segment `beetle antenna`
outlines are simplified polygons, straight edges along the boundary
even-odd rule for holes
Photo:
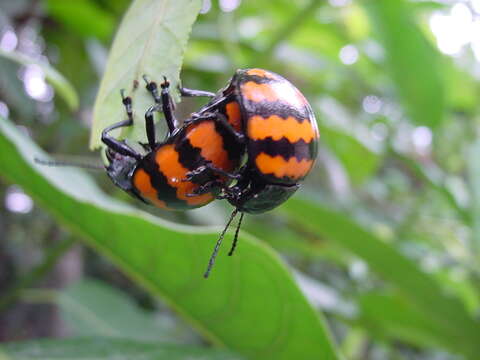
[[[62,167],[62,166],[66,167],[70,166],[71,167],[75,167],[87,169],[92,170],[105,170],[105,166],[91,164],[79,163],[64,161],[58,161],[44,160],[36,158],[34,158],[35,163],[46,166],[55,167]]]
[[[204,274],[204,278],[208,278],[208,277],[213,266],[221,244],[225,234],[229,226],[235,217],[238,212],[238,208],[235,208],[232,212],[228,221],[224,229],[220,235],[218,240],[217,241],[213,252],[209,260],[208,266],[206,271]]]
[[[244,215],[244,214],[245,213],[241,212],[240,218],[236,228],[234,239],[230,250],[228,254],[228,256],[232,256],[236,248],[238,239],[238,236],[241,225]]]

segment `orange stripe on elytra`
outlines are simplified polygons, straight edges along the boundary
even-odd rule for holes
[[[199,186],[193,183],[185,181],[188,170],[179,162],[179,155],[173,145],[164,145],[157,151],[155,160],[158,165],[160,170],[166,178],[169,185],[176,189],[177,198],[186,201],[186,203],[193,206],[205,204],[213,200],[213,196],[209,193],[192,197],[187,197],[186,194],[191,194]]]
[[[269,101],[271,102],[276,101],[281,101],[297,108],[301,108],[309,104],[308,103],[304,96],[292,85],[288,81],[278,81],[262,84],[257,83],[253,81],[248,81],[241,85],[242,89],[242,94],[247,99],[254,102]]]
[[[236,131],[240,131],[242,130],[241,121],[241,115],[239,103],[235,101],[233,101],[226,104],[226,113],[228,122],[233,126]]]
[[[294,117],[290,116],[286,119],[280,117],[276,115],[273,115],[266,118],[256,115],[249,118],[248,123],[248,135],[251,140],[262,140],[270,137],[274,140],[279,140],[285,137],[292,143],[299,141],[301,139],[308,143],[317,138],[318,134],[310,122],[306,119],[300,122]]]
[[[149,201],[156,206],[160,208],[168,209],[166,203],[158,198],[158,193],[156,189],[152,186],[150,177],[143,169],[139,168],[135,173],[133,179],[133,184],[138,191],[139,191],[141,196]]]
[[[299,161],[294,157],[292,157],[288,160],[286,160],[280,155],[275,156],[271,156],[262,152],[256,157],[255,162],[258,169],[264,174],[273,174],[275,177],[280,178],[289,177],[287,178],[298,179],[304,177],[308,173],[311,168],[313,164],[313,160],[303,159]]]
[[[246,71],[248,75],[263,77],[271,79],[277,79],[278,77],[274,74],[265,70],[256,68]]]
[[[205,159],[212,162],[217,167],[225,170],[226,171],[230,171],[232,165],[228,157],[228,153],[224,150],[222,137],[216,130],[214,121],[209,121],[207,122],[202,122],[197,125],[190,128],[186,136],[193,147],[200,149],[201,156]]]

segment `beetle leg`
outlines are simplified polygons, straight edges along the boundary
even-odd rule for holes
[[[200,110],[196,112],[191,114],[191,119],[195,120],[197,118],[202,117],[207,114],[210,114],[215,113],[217,108],[223,103],[227,101],[227,98],[224,96],[221,97],[212,99],[213,100],[203,106]]]
[[[187,197],[193,197],[201,195],[215,191],[217,191],[224,187],[224,185],[222,181],[218,180],[212,180],[196,188],[193,192],[193,193],[186,194]]]
[[[145,114],[146,132],[149,146],[152,151],[155,148],[156,142],[156,140],[154,120],[153,112],[158,111],[158,105],[153,105],[155,106],[152,106],[147,110]]]
[[[118,153],[122,155],[131,157],[137,159],[141,159],[142,155],[137,152],[129,146],[123,141],[118,140],[112,137],[109,133],[113,130],[121,127],[125,127],[133,125],[133,118],[132,101],[130,97],[125,97],[123,88],[121,91],[122,101],[126,111],[127,115],[127,119],[114,124],[106,128],[102,132],[101,139],[104,144],[109,148]]]
[[[155,139],[154,132],[153,112],[160,110],[159,106],[161,105],[161,109],[164,115],[169,130],[169,134],[167,136],[171,135],[176,129],[177,121],[173,112],[175,108],[175,106],[169,92],[169,88],[170,84],[168,80],[164,76],[164,81],[160,85],[161,89],[161,93],[159,95],[157,83],[149,80],[145,74],[143,77],[146,83],[146,88],[152,96],[156,104],[148,109],[145,117],[147,124],[147,137],[149,137],[149,142],[151,145],[150,137]],[[148,135],[149,130],[152,134]],[[154,139],[153,144],[156,144]]]
[[[226,117],[222,114],[218,112],[203,112],[199,113],[195,113],[191,114],[191,118],[186,120],[185,123],[191,124],[198,121],[209,120],[213,120],[222,125],[235,139],[238,143],[243,144],[245,141],[245,135],[235,130],[233,126],[228,122]]]
[[[216,95],[217,94],[207,91],[190,89],[182,87],[178,87],[179,91],[182,97],[215,97]]]
[[[233,180],[237,180],[241,178],[242,176],[239,172],[235,173],[228,172],[222,169],[216,167],[211,163],[210,162],[206,164],[205,167],[218,175],[226,177]]]
[[[169,92],[169,88],[170,84],[166,77],[164,77],[164,82],[160,84],[162,90],[161,91],[162,108],[170,133],[173,133],[177,126],[175,125],[178,123],[175,117],[174,112],[175,106]]]
[[[143,75],[143,78],[146,83],[146,88],[150,93],[154,99],[155,103],[157,104],[161,104],[161,100],[160,96],[158,92],[158,87],[156,82],[152,81],[150,81],[146,75]]]
[[[201,184],[206,182],[210,178],[214,175],[226,177],[233,180],[237,180],[241,179],[242,174],[238,173],[232,173],[216,167],[211,163],[209,162],[204,165],[200,166],[197,168],[187,173],[185,179],[181,181],[188,182],[192,182],[197,184]]]
[[[232,256],[236,248],[237,244],[239,231],[241,226],[244,215],[244,212],[241,212],[239,221],[237,225],[234,237],[231,248],[228,254],[228,256]]]
[[[228,131],[234,136],[238,143],[243,144],[245,141],[245,135],[235,130],[233,126],[228,122],[226,117],[222,114],[217,112],[215,120],[224,126],[224,128]]]

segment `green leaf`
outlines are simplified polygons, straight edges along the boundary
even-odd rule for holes
[[[90,148],[96,148],[100,146],[100,134],[105,128],[114,123],[122,120],[125,116],[119,92],[123,88],[132,99],[135,119],[135,124],[133,128],[123,130],[122,135],[129,131],[129,140],[145,141],[145,131],[143,115],[149,106],[153,104],[152,98],[145,88],[142,76],[147,75],[151,80],[162,81],[163,76],[167,77],[171,84],[171,88],[175,90],[179,80],[179,74],[184,52],[192,25],[201,7],[201,0],[135,0],[131,5],[125,16],[115,37],[109,56],[106,68],[94,106],[93,127],[90,140]]]
[[[381,158],[373,151],[353,136],[341,130],[324,125],[320,125],[321,141],[325,143],[329,148],[338,158],[344,167],[353,183],[357,185],[361,184],[369,178],[377,169]]]
[[[430,347],[441,347],[444,345],[442,340],[443,335],[435,323],[430,321],[428,317],[422,312],[415,308],[407,301],[398,295],[388,294],[369,293],[361,296],[359,300],[359,305],[360,309],[359,320],[369,328],[369,333],[376,333],[378,337],[383,338],[387,337],[393,340],[402,340],[417,346]]]
[[[84,36],[94,36],[103,39],[108,39],[114,28],[115,23],[114,18],[91,0],[79,0],[67,2],[62,0],[50,0],[46,1],[48,14],[78,34]]]
[[[93,338],[78,338],[59,340],[45,340],[11,343],[0,345],[0,359],[5,360],[55,360],[130,360],[134,359],[139,360],[157,360],[161,359],[178,360],[190,359],[191,360],[201,360],[205,359],[218,360],[228,360],[241,359],[240,357],[224,350],[220,350],[194,347],[182,345],[158,344],[120,339],[102,338],[97,337]]]
[[[273,359],[320,358],[327,360],[339,358],[331,339],[319,314],[309,304],[279,257],[265,245],[247,234],[241,234],[237,251],[233,257],[226,256],[228,248],[224,246],[220,252],[213,272],[207,281],[202,275],[220,229],[210,229],[177,225],[160,219],[113,200],[104,195],[82,171],[71,169],[39,166],[32,161],[34,157],[47,157],[29,139],[22,135],[6,120],[0,118],[0,158],[3,174],[32,195],[34,199],[64,224],[84,238],[88,244],[109,258],[138,283],[162,298],[208,339],[216,344],[220,344],[250,358]],[[226,237],[227,245],[233,236],[230,232]]]
[[[23,54],[14,51],[8,52],[0,49],[0,56],[23,65],[29,65],[34,64],[40,67],[44,73],[47,80],[50,83],[69,106],[73,110],[77,110],[79,102],[77,94],[75,90],[68,80],[64,78],[62,74],[61,74],[51,66],[33,59]]]
[[[472,243],[472,250],[476,259],[480,259],[480,165],[478,161],[478,157],[480,154],[480,140],[475,140],[470,146],[468,154],[468,166],[469,184],[471,192],[471,203],[469,211],[472,219],[472,230],[473,234]]]
[[[76,337],[87,336],[113,337],[129,339],[146,340],[159,340],[180,343],[179,339],[169,336],[168,331],[171,331],[166,324],[156,320],[156,316],[141,309],[131,301],[127,295],[105,283],[90,279],[81,281],[63,291],[58,299],[63,318]]]
[[[336,243],[364,260],[372,270],[398,289],[417,311],[422,312],[429,321],[436,326],[441,336],[439,342],[452,351],[464,354],[473,360],[480,352],[480,344],[477,339],[480,328],[479,323],[472,319],[461,302],[443,291],[433,277],[423,272],[414,262],[403,255],[390,245],[384,242],[346,216],[310,201],[292,199],[284,206],[290,216],[304,226],[306,230],[315,231],[318,235]]]
[[[417,24],[411,7],[403,0],[366,0],[367,9],[374,24],[375,33],[379,38],[384,48],[388,68],[395,87],[409,114],[415,123],[435,127],[443,120],[445,109],[445,102],[444,85],[441,75],[442,71],[439,53],[433,47],[426,38]]]

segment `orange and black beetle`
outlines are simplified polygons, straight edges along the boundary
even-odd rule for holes
[[[116,185],[142,200],[163,208],[174,209],[187,209],[202,206],[214,199],[227,199],[235,208],[215,247],[205,277],[209,274],[225,232],[237,212],[241,213],[236,235],[241,223],[244,213],[260,213],[273,209],[288,199],[299,188],[299,183],[310,171],[316,158],[319,133],[313,112],[308,102],[296,87],[279,75],[262,69],[238,70],[226,86],[216,94],[198,90],[180,89],[182,96],[212,96],[211,101],[187,119],[182,127],[177,127],[172,109],[173,103],[168,92],[169,86],[167,79],[161,84],[161,96],[154,82],[147,82],[147,87],[156,102],[145,114],[148,143],[144,145],[147,155],[141,155],[122,141],[116,140],[108,134],[111,130],[133,124],[131,99],[122,95],[128,118],[105,129],[102,134],[102,140],[107,146],[107,173]],[[153,120],[153,111],[163,111],[169,130],[166,141],[160,143],[156,141]],[[235,248],[237,236],[235,237],[229,256]]]
[[[238,133],[240,120],[231,114],[220,119],[221,114],[205,113],[200,114],[194,119],[188,119],[182,127],[177,127],[172,109],[173,104],[169,94],[169,84],[166,79],[161,85],[161,94],[159,95],[156,83],[147,81],[147,88],[152,95],[156,104],[148,109],[145,115],[148,144],[142,144],[147,153],[143,156],[125,143],[110,136],[108,132],[120,127],[133,125],[132,102],[131,97],[125,97],[122,91],[122,101],[126,109],[127,119],[105,129],[102,133],[102,140],[107,146],[106,153],[109,163],[106,169],[109,176],[117,186],[143,201],[168,210],[187,210],[205,205],[214,199],[219,190],[225,185],[226,179],[216,173],[219,171],[232,172],[238,168],[244,147],[239,139],[244,137]],[[169,131],[164,142],[156,142],[153,112],[163,110]],[[179,90],[183,96],[213,96],[215,94],[183,88]],[[199,168],[204,169],[203,173],[190,180],[186,177]]]
[[[237,181],[232,187],[222,182],[222,191],[216,199],[227,199],[235,208],[214,249],[205,277],[209,274],[225,232],[238,211],[241,215],[229,255],[232,255],[236,245],[238,232],[244,213],[260,213],[273,209],[287,200],[299,187],[299,182],[305,178],[313,166],[317,153],[319,133],[313,112],[308,102],[298,89],[280,75],[261,69],[246,69],[237,71],[224,89],[220,90],[213,100],[202,108],[197,115],[201,117],[206,111],[226,115],[234,113],[241,121],[240,129],[244,137],[236,140],[246,145],[246,163],[236,172],[221,171],[217,173]],[[195,179],[208,169],[201,167],[189,173],[188,179]]]

